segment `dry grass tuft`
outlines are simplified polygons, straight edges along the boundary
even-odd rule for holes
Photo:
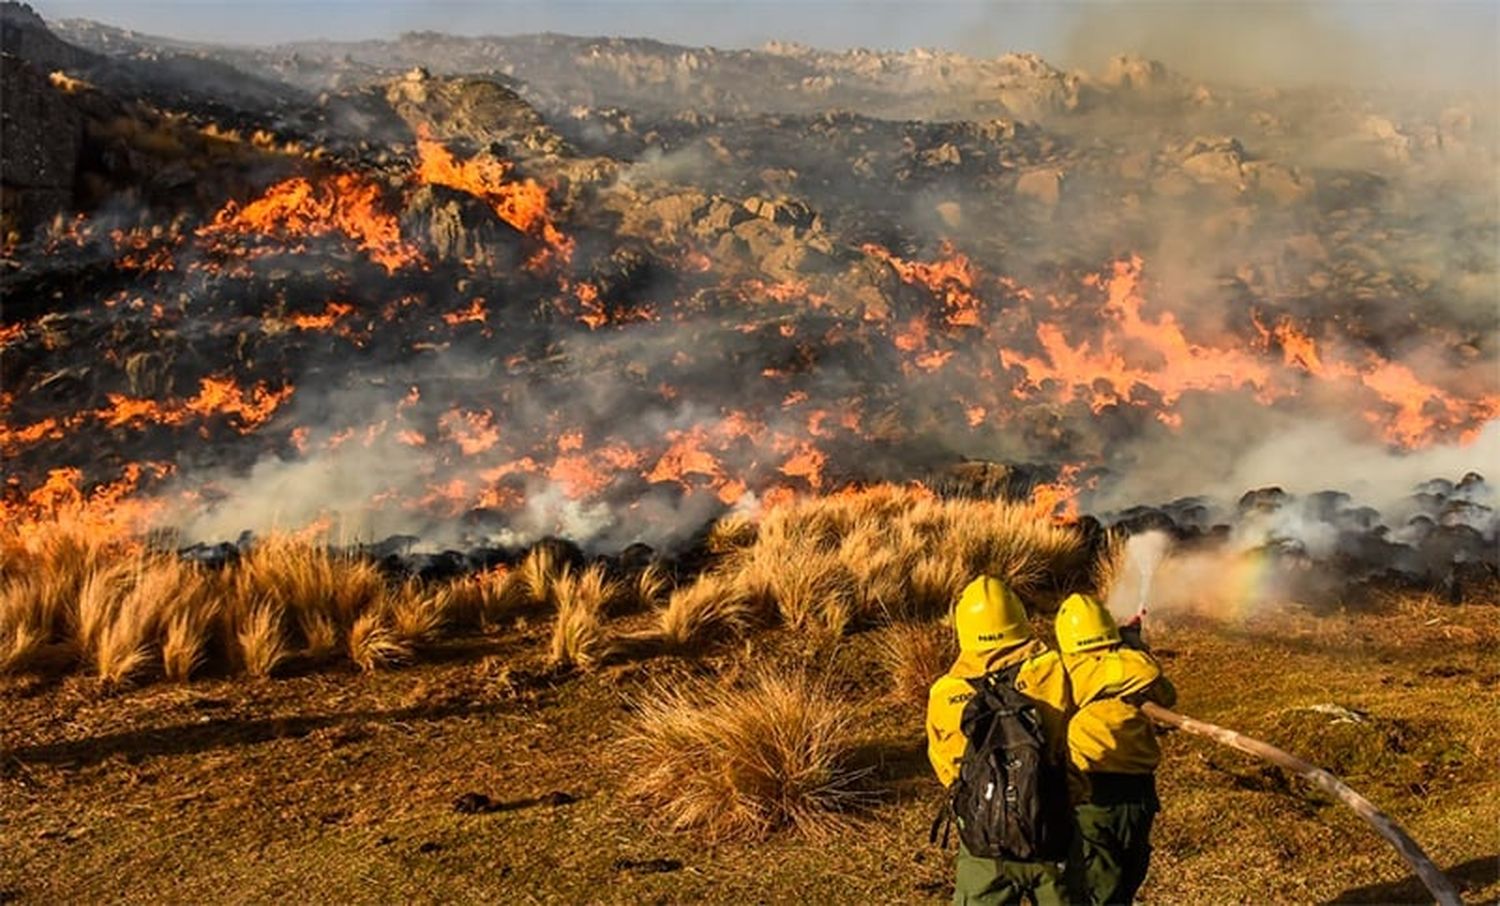
[[[547,604],[553,601],[552,593],[554,582],[564,570],[565,564],[561,564],[553,548],[546,545],[541,545],[531,549],[516,570],[518,587],[525,599],[537,604]]]
[[[658,563],[651,563],[636,575],[631,588],[631,605],[638,610],[649,610],[658,607],[665,599],[671,587],[671,579],[663,568]]]
[[[409,581],[391,595],[387,607],[390,629],[397,638],[406,644],[414,647],[429,643],[439,635],[450,620],[450,608],[454,603],[451,598],[426,591],[417,581]]]
[[[802,674],[776,675],[766,672],[742,688],[706,686],[680,689],[659,688],[641,707],[634,730],[621,744],[629,769],[628,792],[651,807],[673,830],[695,830],[709,839],[761,838],[782,828],[822,840],[846,826],[850,813],[869,801],[858,785],[864,772],[852,766],[856,719],[849,707],[832,696],[825,685]]]
[[[456,579],[430,592],[430,606],[443,615],[444,622],[454,630],[479,630],[498,624],[527,602],[528,593],[519,571],[499,566],[485,571]]]
[[[288,657],[289,653],[282,625],[284,609],[282,605],[268,601],[264,601],[246,610],[235,633],[239,660],[245,672],[254,677],[267,678]]]
[[[952,608],[964,586],[974,578],[963,561],[955,557],[935,555],[921,557],[913,566],[908,579],[909,594],[900,615],[915,618],[944,614]]]
[[[294,611],[294,617],[302,638],[301,655],[314,660],[321,660],[335,655],[339,651],[341,631],[333,616],[325,612],[308,608],[302,608]]]
[[[256,544],[234,569],[225,592],[230,598],[229,609],[242,609],[245,603],[267,600],[277,604],[294,616],[294,624],[300,631],[307,622],[303,614],[317,613],[331,620],[340,633],[347,633],[360,616],[383,605],[387,595],[387,581],[375,564],[286,536],[273,536]]]
[[[621,589],[618,584],[607,579],[602,566],[596,564],[578,573],[565,569],[552,580],[551,592],[558,610],[550,645],[549,662],[554,666],[577,666],[587,669],[599,663],[611,650],[610,640],[603,624],[603,619],[610,604],[621,596]]]
[[[958,653],[956,637],[951,626],[937,622],[925,623],[897,622],[880,630],[875,653],[890,677],[893,698],[900,701],[922,704],[926,702],[931,684],[946,672]]]
[[[762,615],[774,615],[791,628],[838,636],[853,628],[901,620],[926,620],[946,614],[963,586],[979,573],[1000,576],[1024,595],[1060,583],[1079,566],[1083,540],[1076,530],[1039,516],[1032,505],[1002,501],[939,500],[924,491],[885,485],[853,493],[803,500],[769,511],[752,535],[734,515],[721,531],[740,541],[709,544],[723,555],[718,566],[689,586],[677,589],[659,619],[660,636],[671,646],[681,648],[749,627]]]
[[[20,672],[32,666],[62,621],[60,602],[46,593],[44,578],[34,576],[20,576],[0,582],[0,673]]]
[[[207,662],[212,628],[219,616],[219,603],[210,598],[200,606],[192,608],[180,608],[168,618],[163,628],[162,641],[162,658],[164,677],[170,681],[185,682]]]
[[[660,566],[652,565],[624,582],[609,581],[598,566],[580,571],[568,565],[569,549],[554,543],[540,543],[513,569],[502,568],[434,586],[411,582],[395,586],[375,563],[290,536],[266,537],[226,568],[210,574],[85,523],[42,523],[24,532],[0,526],[0,671],[35,669],[61,652],[105,679],[122,683],[155,672],[177,682],[214,668],[266,676],[291,656],[314,661],[346,656],[366,670],[403,661],[445,631],[482,629],[533,606],[558,609],[549,653],[554,665],[593,666],[618,648],[603,622],[615,604],[656,614],[655,631],[633,633],[631,640],[683,651],[773,622],[829,640],[856,628],[941,616],[965,582],[980,573],[999,575],[1024,594],[1055,582],[1081,547],[1077,532],[1038,517],[1033,506],[995,501],[946,501],[912,488],[883,486],[774,507],[757,522],[732,514],[712,527],[708,540],[720,561],[690,585],[675,588]]]
[[[706,542],[707,549],[716,554],[726,554],[752,546],[757,538],[757,527],[754,521],[743,513],[731,513],[715,521],[709,530]]]
[[[369,672],[384,667],[402,663],[411,658],[413,652],[411,645],[400,638],[387,623],[383,614],[371,611],[362,615],[354,622],[349,635],[348,649],[350,658],[362,671]]]
[[[1128,535],[1124,532],[1115,530],[1108,533],[1092,566],[1091,579],[1095,592],[1101,600],[1107,600],[1116,583],[1125,570]]]
[[[672,650],[685,651],[719,638],[740,634],[757,621],[757,609],[732,576],[711,572],[700,576],[696,583],[673,590],[666,606],[658,611],[658,633],[663,644]]]

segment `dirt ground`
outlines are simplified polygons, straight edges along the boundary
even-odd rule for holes
[[[0,902],[465,902],[674,903],[939,902],[951,896],[950,856],[925,841],[939,790],[924,761],[920,704],[892,700],[874,660],[875,632],[798,649],[786,633],[771,633],[694,661],[660,657],[581,676],[556,676],[542,668],[546,624],[445,643],[405,669],[367,675],[322,667],[263,682],[212,679],[111,691],[90,677],[10,680],[0,696]],[[1181,711],[1259,736],[1337,770],[1408,829],[1473,903],[1500,898],[1500,657],[1500,607],[1428,605],[1377,615],[1295,615],[1237,623],[1185,620],[1157,627],[1152,642],[1179,688]],[[831,843],[776,836],[766,841],[712,846],[654,826],[651,814],[625,799],[614,743],[628,725],[630,705],[657,681],[734,671],[764,659],[811,661],[836,676],[835,686],[864,717],[861,751],[883,800]],[[1156,852],[1142,902],[1421,902],[1425,893],[1390,847],[1350,813],[1265,765],[1196,737],[1165,735]],[[477,815],[454,809],[465,793],[482,793],[500,807]]]

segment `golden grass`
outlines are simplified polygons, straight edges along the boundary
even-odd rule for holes
[[[516,570],[516,579],[520,593],[532,603],[552,603],[552,590],[554,582],[563,571],[564,565],[560,562],[553,548],[543,544],[530,550]]]
[[[230,609],[234,609],[234,601],[270,601],[285,609],[299,630],[307,620],[305,614],[314,613],[331,620],[341,636],[346,636],[362,614],[382,607],[388,594],[388,582],[375,564],[285,536],[274,536],[259,543],[237,564],[223,593],[231,598]]]
[[[385,611],[392,633],[408,645],[417,646],[431,642],[440,635],[450,618],[449,603],[438,595],[425,593],[418,582],[407,583],[391,597]]]
[[[980,573],[999,576],[1024,596],[1063,586],[1084,566],[1080,533],[1038,514],[1032,505],[1005,501],[940,500],[918,489],[885,485],[858,492],[804,500],[767,512],[752,537],[736,516],[717,544],[711,531],[710,545],[724,554],[717,568],[674,594],[669,606],[659,613],[659,634],[672,645],[685,648],[701,638],[752,625],[760,614],[773,615],[789,628],[841,634],[855,627],[881,624],[893,619],[924,620],[947,614],[962,587]]]
[[[251,676],[262,678],[269,677],[276,668],[288,657],[289,653],[282,626],[284,608],[280,605],[267,601],[258,604],[248,610],[237,623],[234,636],[238,646],[237,651],[239,661],[245,672]]]
[[[0,540],[0,671],[16,672],[35,668],[48,647],[67,650],[71,660],[107,681],[121,683],[154,675],[180,682],[211,666],[267,677],[293,655],[319,660],[343,652],[364,670],[404,660],[411,648],[439,634],[449,615],[442,602],[414,582],[393,588],[375,565],[286,537],[269,537],[230,567],[211,573],[168,554],[101,538],[86,526],[60,523],[22,539],[12,534]]]
[[[632,606],[638,609],[647,610],[657,607],[664,601],[671,588],[671,579],[660,565],[653,562],[637,573],[630,590]]]
[[[1127,566],[1126,558],[1128,534],[1122,531],[1112,530],[1106,536],[1105,542],[1101,547],[1092,567],[1091,580],[1097,595],[1102,600],[1108,600],[1111,591]]]
[[[725,554],[751,546],[755,542],[758,532],[756,524],[753,519],[742,513],[730,513],[719,519],[710,527],[707,538],[707,548],[715,554]]]
[[[722,637],[739,635],[758,621],[758,611],[734,576],[709,571],[692,584],[680,587],[672,592],[666,605],[657,611],[657,635],[662,643],[671,650],[688,651],[699,645]]]
[[[362,670],[368,672],[386,666],[403,663],[412,656],[412,647],[408,642],[398,637],[381,612],[369,611],[356,618],[350,630],[348,642],[349,658]]]
[[[956,636],[951,625],[939,622],[921,623],[897,622],[880,630],[875,647],[876,657],[890,677],[892,698],[902,702],[925,704],[931,684],[948,670],[958,652]]]
[[[1025,505],[996,501],[946,501],[914,488],[880,486],[863,491],[803,500],[767,511],[758,522],[732,514],[710,528],[708,545],[720,555],[714,567],[680,587],[656,564],[623,580],[609,578],[599,565],[575,571],[555,545],[537,545],[513,568],[498,568],[443,584],[394,583],[375,563],[286,535],[263,538],[232,564],[210,572],[79,521],[32,525],[27,532],[0,530],[0,672],[41,669],[53,650],[109,681],[124,682],[156,675],[177,682],[211,670],[269,676],[290,658],[313,662],[346,658],[366,671],[404,662],[446,632],[482,629],[534,606],[556,610],[549,658],[555,666],[589,668],[622,649],[604,624],[612,606],[654,614],[655,627],[628,638],[682,652],[774,623],[825,638],[897,620],[922,621],[946,614],[962,585],[981,572],[1003,577],[1024,595],[1051,588],[1076,567],[1080,537]]]
[[[430,608],[442,614],[444,623],[455,629],[469,630],[482,629],[499,623],[530,599],[519,571],[500,566],[456,579],[428,593]]]
[[[641,703],[634,729],[622,743],[630,795],[646,804],[673,830],[695,830],[710,840],[759,838],[783,828],[816,838],[827,838],[846,825],[850,813],[868,800],[858,787],[863,773],[851,765],[857,731],[854,712],[822,683],[803,674],[773,674],[765,671],[740,688],[706,685],[683,688],[658,687],[652,697]]]
[[[163,628],[161,643],[164,677],[170,681],[185,682],[208,661],[208,646],[212,624],[219,618],[220,606],[215,599],[209,598],[200,607],[193,609],[180,609],[168,618]]]
[[[606,578],[603,567],[595,564],[580,572],[565,569],[553,578],[550,591],[558,609],[549,649],[549,663],[555,666],[575,666],[587,669],[594,666],[606,657],[612,645],[603,623],[608,607],[622,595],[620,584]]]

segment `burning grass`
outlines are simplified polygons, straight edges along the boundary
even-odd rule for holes
[[[653,806],[658,817],[674,830],[694,830],[710,840],[763,837],[779,829],[789,829],[812,838],[828,838],[847,825],[850,813],[871,800],[859,785],[865,773],[852,765],[857,728],[854,711],[836,698],[825,683],[800,673],[781,675],[763,672],[742,687],[703,685],[686,688],[661,687],[642,703],[633,732],[621,744],[629,769],[628,793]]]

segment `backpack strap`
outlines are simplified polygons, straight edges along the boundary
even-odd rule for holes
[[[929,844],[938,844],[941,849],[947,849],[949,842],[950,833],[953,822],[953,812],[950,801],[945,799],[941,804],[939,812],[934,818],[930,827],[929,838]],[[937,841],[941,829],[941,844]]]

